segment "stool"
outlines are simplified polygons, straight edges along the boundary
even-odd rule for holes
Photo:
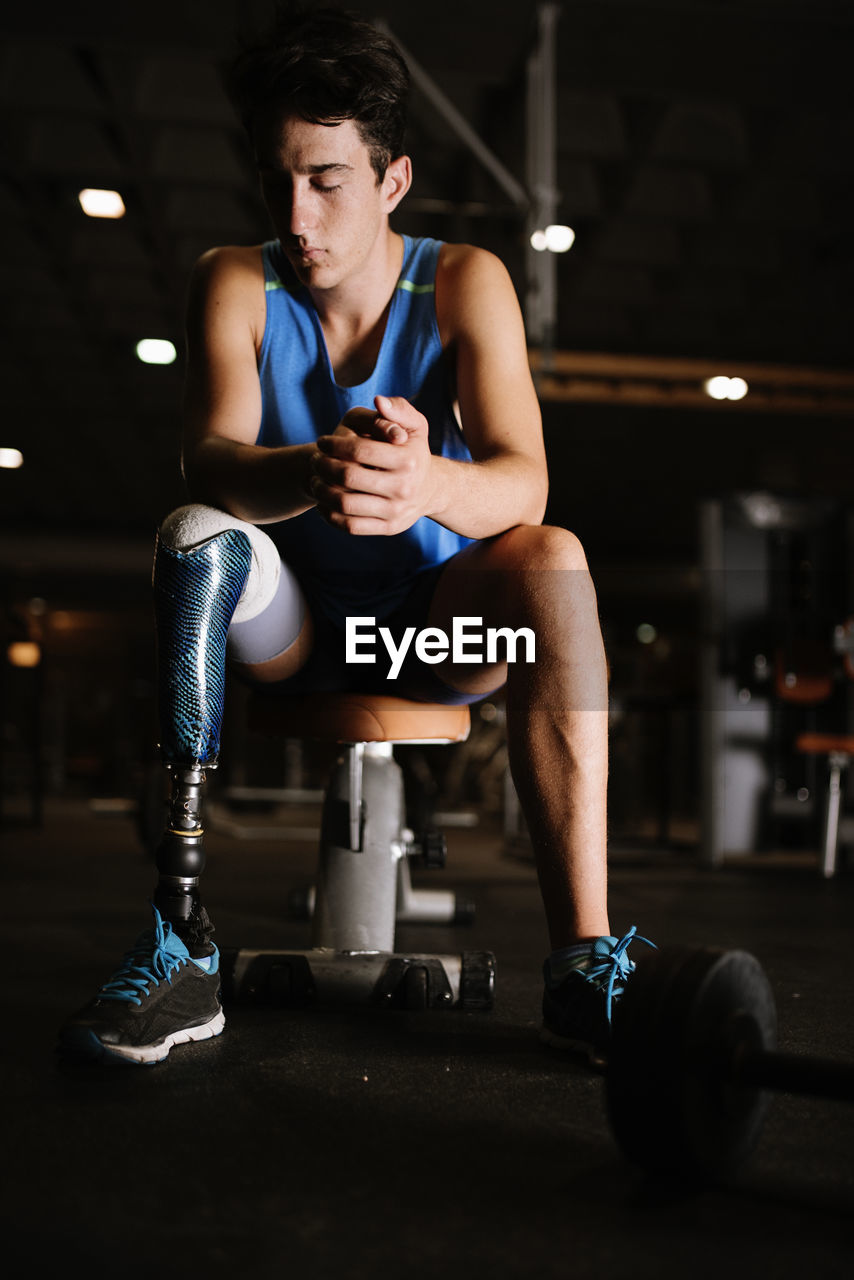
[[[809,732],[797,736],[796,747],[802,753],[827,756],[828,768],[828,788],[823,825],[821,873],[826,878],[832,877],[836,870],[839,836],[839,825],[842,791],[841,778],[854,754],[854,739],[852,735]]]
[[[312,921],[311,948],[305,951],[222,951],[224,997],[294,1007],[317,1005],[361,1005],[392,1008],[460,1007],[483,1009],[492,1006],[496,960],[491,952],[468,951],[457,955],[407,954],[395,952],[396,925],[402,921],[452,922],[466,914],[452,893],[412,888],[408,860],[419,855],[428,866],[444,862],[444,841],[433,832],[420,842],[406,825],[403,774],[392,753],[395,744],[460,742],[469,735],[469,707],[418,703],[391,696],[334,693],[284,697],[254,695],[249,706],[248,726],[261,733],[286,738],[308,738],[340,745],[323,801],[317,880],[308,902]]]

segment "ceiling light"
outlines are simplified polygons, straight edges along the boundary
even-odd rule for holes
[[[718,400],[728,399],[729,377],[719,375],[706,380],[704,384],[704,389],[711,398]]]
[[[759,492],[747,495],[740,499],[740,503],[750,523],[759,528],[779,527],[784,515],[783,509],[777,498],[765,493]]]
[[[718,400],[740,400],[748,393],[748,383],[742,378],[719,375],[705,380],[704,389],[711,398]]]
[[[160,339],[147,338],[138,342],[136,346],[137,357],[144,363],[150,364],[167,365],[173,363],[177,356],[176,348],[171,341]]]
[[[571,248],[575,238],[575,233],[571,227],[559,224],[551,224],[543,230],[535,230],[531,236],[530,241],[532,248],[539,252],[547,250],[554,253],[565,253]]]
[[[14,448],[2,447],[0,450],[0,468],[15,469],[23,466],[23,454],[19,450]]]
[[[21,668],[34,668],[38,666],[41,660],[41,650],[39,645],[32,641],[14,641],[7,646],[7,659],[10,665]]]
[[[556,253],[566,253],[572,246],[575,239],[575,231],[567,225],[553,224],[546,227],[545,232],[547,250]]]
[[[78,193],[78,200],[83,210],[89,217],[118,219],[125,215],[126,210],[122,197],[117,191],[111,190],[85,188]]]

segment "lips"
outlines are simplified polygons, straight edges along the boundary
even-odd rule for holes
[[[294,257],[304,262],[313,262],[319,260],[322,256],[324,251],[317,247],[310,246],[294,245],[291,250]]]

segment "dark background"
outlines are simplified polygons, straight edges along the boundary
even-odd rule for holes
[[[226,1035],[177,1049],[154,1071],[56,1070],[55,1030],[101,983],[148,917],[153,866],[131,825],[156,776],[150,567],[156,522],[184,496],[178,465],[182,366],[144,367],[133,356],[140,337],[181,338],[187,272],[204,248],[268,235],[249,158],[220,87],[219,70],[239,39],[263,25],[268,0],[77,1],[5,5],[0,25],[0,327],[0,446],[22,449],[25,466],[0,472],[0,639],[41,644],[41,665],[25,669],[0,660],[0,935],[4,940],[4,1256],[9,1272],[253,1279],[282,1273],[312,1280],[518,1280],[773,1276],[777,1280],[851,1271],[852,1111],[842,1103],[782,1095],[774,1101],[754,1163],[732,1187],[652,1186],[624,1161],[611,1136],[600,1078],[538,1044],[541,963],[549,947],[529,844],[506,828],[501,708],[475,710],[472,738],[432,763],[450,821],[448,872],[424,883],[457,889],[478,903],[473,927],[405,926],[401,952],[493,948],[499,960],[494,1011],[371,1014],[229,1007]],[[595,574],[612,672],[610,921],[665,945],[748,949],[766,968],[778,1003],[781,1049],[851,1061],[851,874],[822,880],[815,855],[825,762],[799,778],[793,737],[814,709],[785,702],[758,679],[757,655],[831,665],[836,695],[814,714],[838,715],[853,687],[830,634],[851,608],[851,342],[854,7],[849,0],[564,0],[557,31],[559,217],[577,230],[575,247],[558,262],[557,348],[580,374],[542,392],[552,489],[549,518],[580,534]],[[316,802],[273,812],[224,802],[222,785],[316,781],[315,757],[254,750],[232,695],[218,776],[210,780],[205,895],[221,945],[305,947],[309,927],[290,915],[290,893],[316,875]],[[524,64],[536,33],[537,7],[528,0],[382,0],[355,8],[381,16],[520,183],[525,181]],[[410,131],[416,178],[398,229],[484,244],[502,254],[526,297],[524,218],[418,93]],[[767,829],[769,785],[777,802],[773,827],[712,873],[698,856],[702,782],[712,770],[738,781]],[[85,219],[76,192],[92,184],[119,188],[129,211],[118,224]],[[703,400],[697,370],[734,373],[747,365],[751,394],[736,405]],[[727,568],[712,567],[698,532],[710,500],[726,528]],[[732,735],[704,754],[711,668]],[[710,635],[708,597],[715,587],[733,604],[726,626]],[[765,492],[749,509],[777,514],[766,529],[740,519],[740,495]],[[423,799],[437,799],[424,759],[408,760]],[[657,629],[652,644],[637,639],[641,622]]]

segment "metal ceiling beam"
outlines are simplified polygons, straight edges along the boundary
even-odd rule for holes
[[[545,3],[538,6],[537,41],[526,63],[527,102],[526,117],[526,181],[532,197],[527,219],[526,253],[527,277],[525,320],[530,341],[548,352],[554,343],[557,321],[556,257],[550,251],[538,252],[531,247],[531,234],[556,222],[559,196],[556,184],[557,159],[555,66],[556,32],[560,9],[557,4]]]
[[[458,109],[401,42],[383,19],[377,19],[374,25],[394,42],[407,63],[413,83],[426,98],[477,159],[492,175],[520,214],[525,213],[530,203],[528,193],[509,170],[482,139]]]
[[[841,370],[712,360],[708,358],[684,358],[542,350],[534,348],[528,352],[540,399],[545,402],[567,402],[656,407],[703,409],[721,412],[755,412],[854,417],[854,373]],[[704,380],[721,374],[746,380],[749,393],[740,401],[714,401],[703,389]]]

